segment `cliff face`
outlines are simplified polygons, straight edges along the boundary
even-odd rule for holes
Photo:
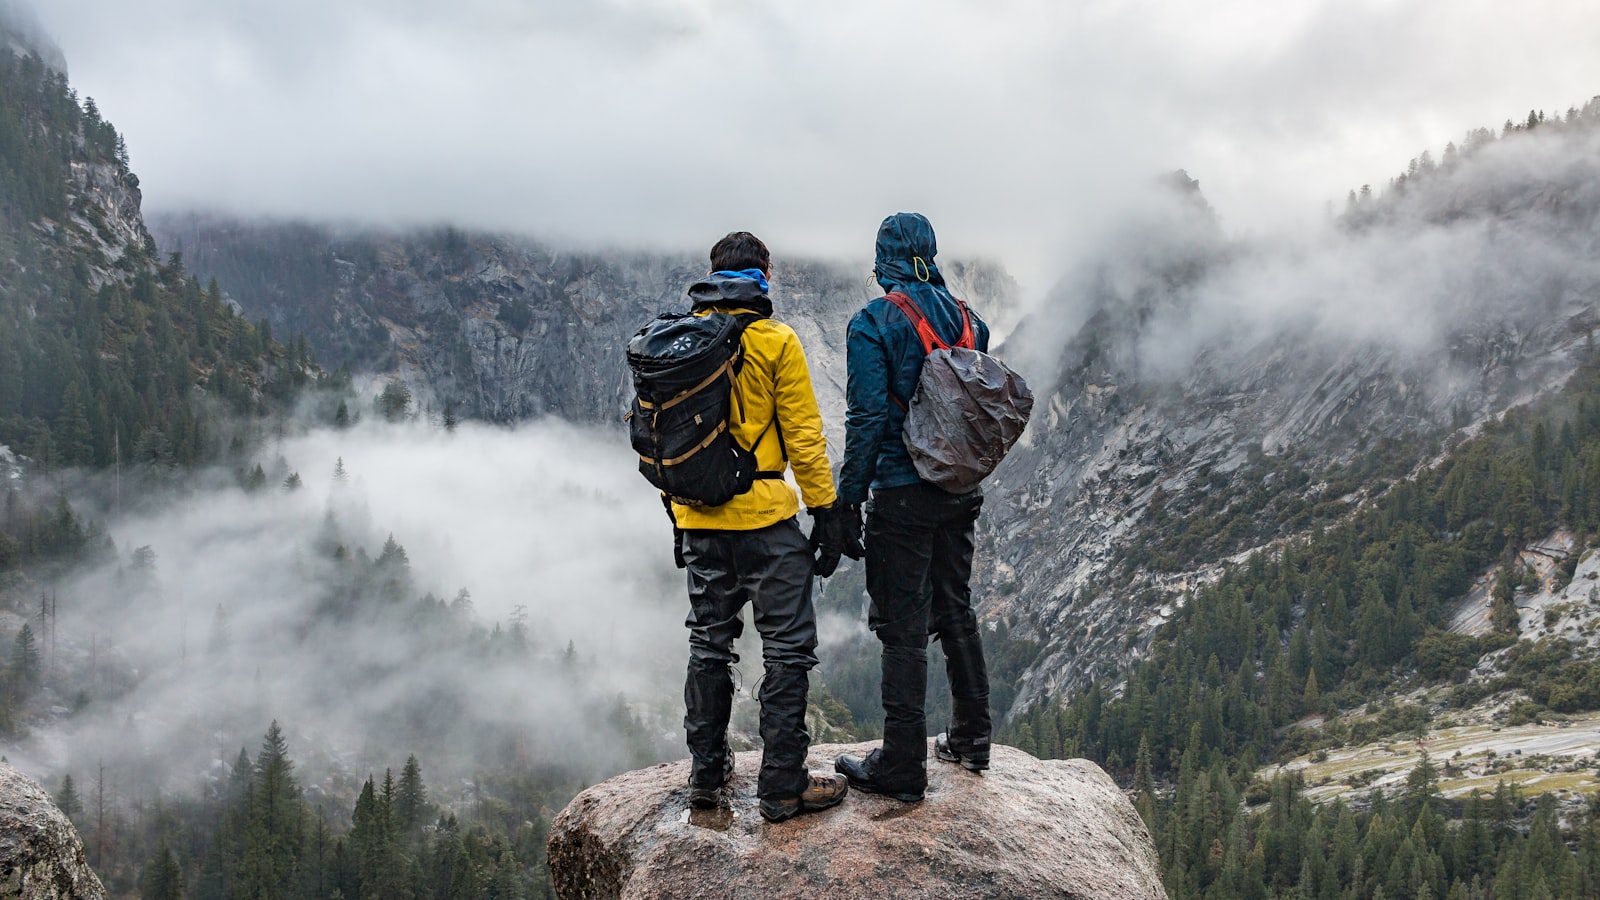
[[[1199,373],[1169,391],[1123,380],[1116,372],[1090,365],[1038,406],[1044,414],[991,488],[985,558],[992,561],[986,615],[1008,617],[1045,649],[1025,678],[1018,704],[1110,674],[1143,654],[1143,642],[1192,589],[1254,549],[1337,519],[1427,458],[1451,433],[1562,383],[1586,345],[1593,309],[1578,303],[1523,334],[1513,359],[1498,359],[1489,347],[1505,335],[1490,334],[1462,361],[1464,377],[1441,390],[1430,367],[1373,347],[1342,357],[1300,348],[1264,355],[1258,365],[1226,374]]]
[[[1142,656],[1148,638],[1192,589],[1250,551],[1336,520],[1435,454],[1450,436],[1560,385],[1592,345],[1600,312],[1600,131],[1594,118],[1560,132],[1514,136],[1355,211],[1319,245],[1279,249],[1226,239],[1203,202],[1178,202],[1162,223],[1134,231],[1108,257],[1063,282],[1057,293],[1089,309],[1086,322],[1064,341],[1042,321],[1024,322],[1004,352],[1027,367],[1040,391],[1033,424],[989,490],[985,616],[1005,618],[1041,651],[1023,677],[1016,706],[1108,676]]]
[[[107,895],[97,876],[89,869],[83,846],[75,830],[42,787],[5,762],[0,762],[0,896],[22,900],[103,900]]]
[[[76,95],[65,77],[33,55],[17,56],[0,45],[0,87],[9,101],[0,108],[0,130],[13,137],[0,150],[0,166],[8,173],[0,188],[0,443],[44,466],[110,464],[119,452],[126,463],[134,452],[191,462],[216,448],[208,443],[213,405],[194,402],[203,394],[246,413],[310,380],[302,360],[260,335],[225,308],[218,297],[204,295],[180,265],[161,262],[141,214],[141,191],[120,135],[92,104]]]
[[[724,809],[697,812],[686,806],[687,761],[623,774],[584,791],[555,819],[549,841],[549,865],[558,896],[566,898],[768,897],[773,898],[1058,898],[1134,900],[1166,898],[1151,837],[1132,805],[1103,771],[1085,760],[1038,760],[1014,748],[995,746],[992,769],[980,777],[952,765],[930,762],[930,785],[925,801],[911,806],[873,795],[851,793],[839,807],[772,826],[761,819],[753,796],[760,753],[739,753],[732,802]],[[865,753],[869,746],[813,746],[811,766],[827,768],[840,752]]]
[[[267,318],[278,334],[304,333],[326,368],[346,364],[355,372],[405,377],[436,413],[451,403],[457,414],[505,423],[550,414],[577,421],[615,421],[624,410],[630,391],[623,350],[629,336],[660,312],[685,309],[684,289],[705,272],[699,258],[628,252],[571,252],[529,240],[445,230],[406,233],[348,232],[302,224],[258,224],[194,215],[155,219],[152,226],[163,248],[182,251],[186,262],[201,274],[215,276],[251,319]],[[821,402],[830,410],[842,409],[844,330],[849,317],[869,295],[864,270],[822,261],[778,259],[773,279],[776,315],[797,329],[807,349]],[[1003,326],[1015,310],[1015,283],[993,264],[956,262],[948,267],[954,286]]]
[[[142,196],[137,178],[120,165],[114,163],[74,161],[71,166],[71,186],[78,208],[70,219],[61,225],[77,252],[100,262],[91,269],[91,282],[97,286],[126,278],[127,266],[118,267],[135,250],[155,247],[141,215]],[[47,224],[41,228],[52,237],[56,236],[55,228]]]

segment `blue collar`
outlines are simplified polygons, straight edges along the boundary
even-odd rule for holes
[[[737,271],[725,270],[713,272],[712,275],[750,280],[755,281],[763,294],[769,292],[769,285],[767,277],[760,269],[751,268]]]

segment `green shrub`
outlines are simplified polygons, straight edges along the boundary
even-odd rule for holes
[[[1431,631],[1417,642],[1414,652],[1419,673],[1430,680],[1457,679],[1469,672],[1484,652],[1477,640],[1469,636],[1446,631]]]

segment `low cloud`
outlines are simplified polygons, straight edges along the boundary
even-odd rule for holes
[[[1292,3],[1240,0],[1209,5],[1203,14],[1172,0],[1123,0],[1100,4],[915,2],[727,4],[710,0],[309,2],[50,0],[40,11],[65,48],[77,84],[125,131],[152,209],[203,208],[403,225],[444,221],[601,245],[693,250],[731,227],[749,227],[796,253],[861,255],[870,248],[875,223],[898,208],[932,215],[948,253],[993,256],[1032,281],[1059,272],[1059,247],[1080,245],[1123,208],[1134,184],[1180,165],[1199,175],[1232,226],[1261,234],[1314,221],[1324,202],[1471,126],[1587,98],[1600,82],[1600,14],[1589,0],[1538,0],[1513,6],[1484,0],[1308,0]]]
[[[1566,317],[1600,302],[1600,235],[1594,228],[1600,209],[1600,127],[1587,123],[1576,126],[1549,126],[1491,142],[1455,163],[1429,171],[1342,218],[1303,231],[1274,235],[1230,233],[1195,194],[1157,187],[1147,191],[1076,260],[1019,333],[1016,351],[1031,371],[1055,371],[1067,341],[1097,342],[1117,368],[1156,381],[1182,381],[1206,371],[1241,374],[1284,352],[1327,354],[1329,359],[1365,349],[1394,355],[1400,365],[1445,366],[1462,341],[1515,343],[1532,328],[1564,327]]]

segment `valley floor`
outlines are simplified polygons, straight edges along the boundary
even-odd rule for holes
[[[1439,769],[1438,793],[1446,798],[1463,798],[1475,790],[1492,793],[1500,781],[1519,786],[1529,796],[1552,792],[1563,798],[1587,793],[1600,788],[1600,714],[1587,714],[1544,723],[1504,726],[1488,721],[1489,710],[1484,709],[1482,721],[1429,730],[1420,737],[1396,737],[1359,746],[1308,754],[1262,771],[1265,781],[1280,773],[1298,772],[1305,780],[1305,796],[1319,802],[1363,797],[1375,788],[1390,794],[1400,789],[1425,752]]]

